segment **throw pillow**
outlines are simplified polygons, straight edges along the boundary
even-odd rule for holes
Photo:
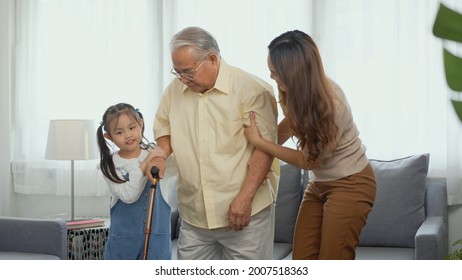
[[[294,228],[298,212],[303,193],[301,169],[295,167],[281,161],[280,170],[281,172],[275,208],[275,233],[274,242],[293,243],[293,238]]]
[[[425,219],[425,208],[424,208],[426,189],[426,180],[429,162],[429,154],[422,154],[388,161],[378,160],[370,160],[376,176],[377,184],[377,190],[376,199],[372,210],[369,214],[366,224],[362,231],[360,238],[360,246],[380,246],[403,247],[415,248],[415,235],[418,229]]]

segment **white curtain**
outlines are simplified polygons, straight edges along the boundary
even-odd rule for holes
[[[217,38],[224,60],[263,78],[272,84],[266,64],[267,46],[272,39],[285,31],[299,29],[311,34],[320,48],[327,74],[344,88],[370,158],[391,159],[419,153],[430,153],[430,176],[448,177],[449,204],[462,204],[461,178],[462,152],[460,145],[462,126],[456,118],[449,101],[442,62],[442,41],[431,34],[439,0],[341,0],[296,0],[292,1],[244,0],[224,1],[202,0],[126,1],[76,0],[18,1],[16,92],[15,157],[20,164],[43,159],[48,121],[53,118],[88,118],[99,120],[105,108],[114,103],[124,101],[139,107],[146,117],[148,134],[161,92],[172,78],[169,72],[171,65],[168,43],[172,35],[184,27],[193,25],[204,27]],[[450,7],[460,8],[462,1],[448,0]]]
[[[462,155],[460,147],[461,126],[450,104],[444,73],[442,58],[442,42],[432,34],[432,28],[439,4],[438,0],[377,0],[373,1],[359,0],[325,1],[316,1],[316,25],[314,34],[321,49],[327,73],[344,88],[353,110],[355,119],[370,158],[387,159],[398,158],[420,153],[430,153],[430,176],[448,177],[448,201],[450,205],[462,203],[461,173]],[[445,1],[452,6],[461,6],[459,1]]]
[[[50,0],[45,1],[25,0],[16,0],[15,74],[14,113],[13,133],[14,137],[14,161],[12,165],[14,187],[16,192],[66,195],[70,193],[70,162],[44,160],[49,119],[91,119],[99,123],[106,108],[116,103],[123,102],[130,103],[142,112],[146,120],[145,136],[152,141],[152,120],[164,86],[159,82],[163,77],[162,52],[162,43],[158,40],[160,27],[157,23],[159,2],[146,0],[68,0],[64,1]],[[75,195],[103,195],[107,193],[107,187],[97,170],[98,160],[75,162]]]
[[[227,13],[217,12],[217,2],[208,0],[187,1],[173,0],[156,1],[142,0],[53,0],[43,1],[17,0],[17,57],[15,105],[16,118],[14,137],[17,141],[12,168],[15,191],[19,193],[38,194],[46,193],[62,195],[70,193],[70,162],[44,161],[48,123],[51,118],[87,118],[99,121],[106,107],[118,102],[128,102],[139,108],[146,118],[146,136],[152,140],[152,121],[163,90],[173,77],[170,73],[171,63],[168,43],[173,34],[189,25],[201,26],[215,35],[221,48],[223,57],[229,62],[270,81],[266,63],[266,47],[271,39],[285,30],[297,28],[311,30],[311,1],[296,0],[289,5],[284,1],[248,0],[221,1],[219,9]],[[76,195],[103,195],[107,193],[107,187],[100,174],[96,170],[97,161],[76,161]]]

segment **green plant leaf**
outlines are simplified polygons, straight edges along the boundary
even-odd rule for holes
[[[454,247],[458,245],[462,245],[462,239],[458,239],[460,240],[456,240],[453,244],[452,246]]]
[[[451,99],[451,102],[460,121],[462,122],[462,101],[459,101]]]
[[[437,37],[444,39],[460,42],[462,42],[462,14],[455,11],[440,3],[440,4],[433,27],[433,34]]]
[[[462,260],[462,249],[459,248],[459,249],[454,250],[453,252],[446,256],[446,259],[449,260]],[[458,239],[460,240],[455,241],[452,246],[453,246],[454,248],[458,246],[456,245],[461,245],[462,243],[462,239]]]
[[[443,49],[444,55],[443,53],[446,80],[449,87],[453,90],[458,92],[462,91],[462,58],[459,57],[453,54],[446,49]]]

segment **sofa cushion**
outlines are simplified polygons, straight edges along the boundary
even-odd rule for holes
[[[429,158],[429,154],[422,154],[388,161],[376,160],[370,160],[375,173],[377,182],[377,190],[376,199],[372,210],[369,215],[365,226],[362,231],[360,238],[360,246],[381,246],[402,247],[415,248],[415,234],[425,218],[425,210],[424,206],[426,189],[426,179],[428,170]]]
[[[356,254],[355,259],[358,260],[415,260],[415,248],[407,248],[385,247],[356,247]]]
[[[4,251],[0,251],[0,260],[60,260],[59,256],[47,254],[19,252]]]
[[[300,169],[281,161],[281,174],[276,202],[275,215],[275,236],[274,238],[275,242],[292,243],[295,223],[298,213],[299,206],[302,198],[303,193],[301,171]]]
[[[292,251],[292,244],[290,243],[274,243],[273,253],[272,258],[274,260],[280,260],[288,258]]]

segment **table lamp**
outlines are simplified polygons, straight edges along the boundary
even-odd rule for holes
[[[84,160],[97,159],[98,155],[96,145],[96,128],[93,120],[50,120],[49,127],[45,159],[56,160],[71,160],[71,221],[74,221],[74,160]]]

